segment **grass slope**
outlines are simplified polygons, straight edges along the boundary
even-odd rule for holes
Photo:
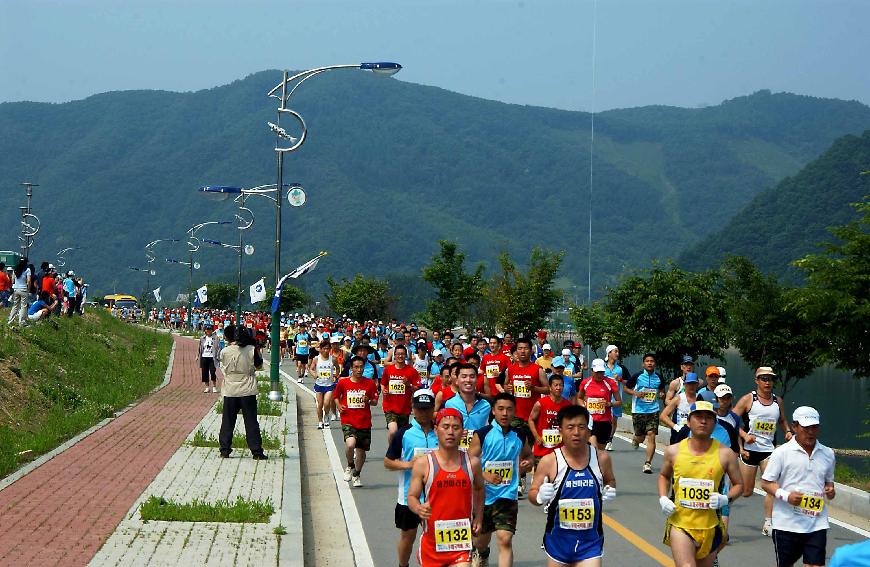
[[[4,325],[9,309],[0,309],[0,395],[0,477],[5,476],[26,462],[50,450],[148,393],[163,380],[172,340],[168,334],[150,332],[120,322],[101,311],[89,310],[84,317],[57,318],[20,330]]]

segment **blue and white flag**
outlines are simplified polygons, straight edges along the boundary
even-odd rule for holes
[[[153,290],[153,292],[156,302],[161,302],[161,297],[160,292],[161,288],[159,286],[157,289]]]
[[[258,303],[266,300],[267,296],[265,288],[265,279],[261,278],[260,280],[251,285],[249,290],[250,294],[250,299],[252,304]]]
[[[271,309],[273,313],[278,311],[280,303],[280,298],[284,284],[289,277],[295,279],[313,270],[317,265],[320,258],[326,255],[326,252],[321,252],[319,255],[300,266],[284,276],[279,280],[276,286],[275,296],[273,298]]]
[[[196,305],[198,306],[206,303],[208,299],[207,294],[207,286],[204,285],[200,288],[196,290],[196,297],[195,295]]]

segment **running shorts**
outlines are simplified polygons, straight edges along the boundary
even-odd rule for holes
[[[657,433],[659,425],[659,412],[653,412],[655,413],[642,414],[638,413],[632,414],[632,422],[635,436],[645,436],[647,433],[652,432]]]
[[[776,557],[778,567],[795,565],[802,557],[804,564],[815,565],[825,565],[827,530],[824,529],[809,533],[797,533],[773,529],[773,538]]]
[[[489,533],[499,530],[509,531],[511,534],[516,533],[517,520],[518,514],[518,502],[514,499],[501,498],[496,500],[492,503],[484,506],[484,510],[482,524],[482,532]]]
[[[393,412],[385,412],[385,419],[387,424],[392,422],[396,422],[399,428],[401,428],[409,424],[410,416]]]
[[[294,360],[301,362],[304,364],[307,364],[309,360],[309,355],[307,354],[300,354],[296,353],[295,355],[294,353]]]
[[[335,389],[336,385],[336,383],[327,386],[323,386],[316,384],[314,384],[314,389],[316,393],[324,393],[331,392]]]
[[[395,509],[394,517],[395,521],[395,527],[400,530],[404,531],[418,528],[421,522],[419,516],[412,512],[408,506],[397,503]]]
[[[592,429],[592,433],[596,438],[599,443],[608,443],[612,429],[612,421],[593,421]]]
[[[352,437],[356,439],[356,448],[360,449],[366,452],[370,450],[371,442],[371,429],[357,429],[350,425],[344,424],[342,426],[343,436],[345,441]]]
[[[674,526],[668,521],[665,527],[665,534],[663,540],[664,545],[669,545],[670,539],[670,533],[672,528],[682,531],[692,539],[695,545],[695,558],[698,560],[703,559],[719,548],[723,541],[724,533],[723,526],[720,524],[711,528],[697,529],[691,529]]]
[[[768,452],[746,451],[749,453],[749,457],[745,460],[741,455],[740,459],[746,466],[757,467],[763,462],[769,458],[772,452]]]

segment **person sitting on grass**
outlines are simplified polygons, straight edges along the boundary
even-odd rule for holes
[[[51,297],[46,291],[41,291],[38,296],[37,300],[32,303],[28,309],[28,321],[32,323],[48,318],[53,310],[56,306],[56,298]]]

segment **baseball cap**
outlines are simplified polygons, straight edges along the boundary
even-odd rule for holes
[[[564,348],[561,352],[562,355],[565,356],[569,356],[572,354],[570,349],[568,348]]]
[[[714,394],[718,397],[722,397],[726,395],[733,395],[732,389],[726,384],[720,384],[714,389]]]
[[[336,344],[341,342],[341,338],[336,335],[334,335],[329,339],[330,341],[330,343],[332,343]]]
[[[412,407],[418,409],[429,409],[434,408],[435,400],[435,394],[429,389],[419,389],[413,394]]]
[[[554,368],[565,368],[565,363],[561,361],[558,361],[552,364],[553,369]]]
[[[608,355],[611,351],[616,350],[618,350],[618,347],[615,345],[611,344],[606,347],[605,354]]]
[[[468,339],[467,335],[463,334],[459,336],[460,341],[461,340],[466,340]]]
[[[726,369],[724,367],[720,366],[717,367],[720,377],[723,378],[727,375]]]
[[[442,349],[434,349],[432,352],[432,356],[435,357],[444,355],[442,354],[444,353],[440,350]]]
[[[549,343],[546,343],[542,346],[542,350],[552,350],[552,348],[550,344]]]
[[[74,276],[75,274],[73,270],[69,270],[67,273],[68,276]]]
[[[719,375],[719,371],[717,366],[709,366],[706,368],[705,375],[708,376],[715,375]]]
[[[458,419],[464,425],[463,417],[457,409],[453,408],[441,408],[437,413],[434,420],[436,425],[440,423],[441,420],[447,417],[453,417]]]
[[[694,360],[689,354],[683,356],[681,360],[681,364],[694,364]]]
[[[606,366],[604,360],[599,358],[592,361],[592,368],[593,372],[602,372],[606,371]]]
[[[425,346],[426,342],[425,339],[418,339],[417,342],[417,344],[424,344]]]
[[[804,427],[816,425],[820,424],[820,417],[817,410],[808,406],[800,406],[794,410],[792,421],[795,422]]]
[[[707,411],[715,413],[718,408],[718,404],[716,404],[706,401],[699,400],[692,404],[690,407],[689,415],[695,412],[700,411]]]
[[[692,372],[693,373],[687,373],[684,379],[684,384],[691,383],[698,383],[699,381],[697,374]]]
[[[771,367],[763,366],[756,369],[755,376],[757,378],[764,375],[776,376],[775,372],[773,371]]]

